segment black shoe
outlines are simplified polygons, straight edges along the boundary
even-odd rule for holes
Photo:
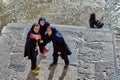
[[[69,66],[69,64],[66,64],[64,67],[64,69],[67,69]]]
[[[50,66],[58,65],[57,64],[57,63],[51,63]]]

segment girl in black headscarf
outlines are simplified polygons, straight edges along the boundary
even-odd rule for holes
[[[53,44],[53,51],[54,49],[53,54],[53,62],[50,66],[56,65],[58,60],[58,56],[61,56],[62,59],[64,59],[65,65],[64,69],[65,68],[67,68],[69,64],[68,54],[69,55],[71,55],[71,52],[66,43],[61,33],[57,30],[56,29],[55,27],[48,26],[47,31],[47,36],[50,38],[48,39],[50,43],[51,40]]]
[[[39,24],[35,23],[34,23],[31,28],[27,35],[26,43],[25,46],[24,57],[28,56],[28,59],[32,60],[31,61],[31,71],[34,72],[32,73],[36,75],[40,73],[36,70],[40,67],[36,65],[36,63],[38,52],[38,45],[39,45],[41,40],[41,36],[39,32],[40,27]]]
[[[47,43],[46,40],[47,42],[45,34],[48,26],[51,24],[45,20],[47,19],[43,18],[45,17],[40,17],[38,21],[38,23],[40,26],[40,31],[39,31],[41,35],[43,41],[44,42],[40,44],[40,48],[41,56],[45,57],[47,55],[43,52],[46,51],[50,50],[47,48],[45,48],[45,47]]]
[[[95,13],[92,13],[90,16],[89,22],[90,28],[102,28],[104,25],[104,23],[102,23],[103,19],[103,17],[99,20],[96,19]]]

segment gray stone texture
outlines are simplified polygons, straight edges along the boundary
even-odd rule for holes
[[[55,68],[51,69],[50,70],[49,65],[52,61],[52,45],[50,42],[47,46],[50,50],[47,54],[47,58],[43,60],[42,61],[40,64],[41,66],[40,73],[37,77],[41,80],[60,80],[58,79],[65,80],[115,80],[115,71],[114,60],[113,45],[113,41],[112,32],[107,29],[92,29],[83,27],[66,25],[54,25],[63,35],[72,52],[72,54],[73,55],[69,56],[70,61],[70,65],[68,69],[66,70],[63,69],[64,65],[64,61],[63,60],[59,58],[59,63]],[[10,80],[35,80],[35,78],[31,72],[30,71],[30,61],[26,58],[23,57],[24,47],[26,37],[27,33],[32,25],[34,23],[30,22],[20,22],[18,23],[10,23],[6,26],[4,27],[2,31],[2,35],[0,41],[0,47],[1,45],[0,54],[1,59],[0,61],[1,65],[0,66],[0,76],[1,80],[5,79],[7,80],[11,79]]]
[[[120,0],[106,0],[106,26],[110,28],[111,30],[115,32],[116,36],[115,35],[116,39],[115,38],[116,42],[116,46],[115,44],[116,50],[116,55],[114,56],[117,56],[116,62],[117,60],[117,66],[118,72],[119,74],[120,66],[120,22],[119,24],[120,18]],[[119,80],[120,78],[120,74],[118,79]]]
[[[111,28],[113,30],[117,30],[117,32],[120,32],[120,22],[119,24],[120,18],[120,0],[106,0],[106,26]]]
[[[34,21],[38,20],[39,17],[42,16],[46,17],[48,21],[49,21],[54,24],[58,24],[71,25],[88,26],[89,15],[94,12],[95,12],[98,19],[105,15],[105,4],[106,4],[105,0],[29,0],[31,1],[27,0],[7,0],[8,4],[1,9],[2,13],[1,11],[0,16],[2,25],[4,25],[11,22],[22,21]]]

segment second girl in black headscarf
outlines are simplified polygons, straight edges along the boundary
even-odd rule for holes
[[[43,18],[45,17],[40,17],[38,21],[38,23],[40,26],[40,31],[39,31],[41,35],[43,41],[44,42],[40,44],[40,48],[41,56],[45,57],[47,55],[43,52],[46,51],[50,50],[47,48],[45,48],[45,47],[47,43],[46,40],[47,42],[45,34],[48,26],[51,24],[45,20],[47,19]]]
[[[62,59],[64,59],[65,65],[64,69],[65,68],[67,68],[69,64],[68,54],[69,55],[71,55],[71,52],[66,43],[61,33],[57,30],[56,29],[55,27],[48,26],[47,30],[48,40],[51,41],[52,41],[53,45],[53,51],[54,49],[53,54],[53,62],[50,66],[56,65],[58,60],[58,56],[61,56]]]

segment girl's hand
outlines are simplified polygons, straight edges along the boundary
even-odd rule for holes
[[[101,17],[99,21],[102,22],[104,21],[104,17],[102,17],[102,19]]]
[[[43,43],[43,40],[40,40],[40,43]]]
[[[35,49],[36,52],[39,48],[38,45]]]
[[[34,35],[36,40],[42,39],[41,38],[41,36],[39,35]]]
[[[47,56],[46,53],[40,53],[40,55],[43,59],[44,58]]]

